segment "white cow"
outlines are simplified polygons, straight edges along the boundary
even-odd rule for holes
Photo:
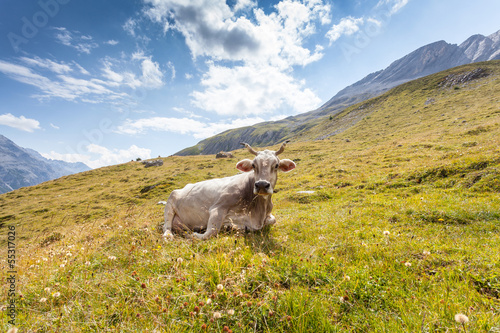
[[[276,182],[278,170],[288,172],[296,167],[295,163],[288,159],[279,160],[278,155],[283,152],[288,141],[285,141],[277,152],[266,150],[257,152],[249,144],[241,143],[256,157],[252,160],[245,159],[238,162],[236,168],[244,173],[229,177],[209,180],[187,185],[182,189],[172,191],[165,208],[165,222],[163,228],[165,239],[173,239],[172,230],[179,231],[206,231],[203,233],[193,232],[195,237],[204,240],[216,235],[223,226],[229,226],[240,229],[259,230],[265,226],[274,224],[277,220],[271,213],[273,206],[271,199]]]

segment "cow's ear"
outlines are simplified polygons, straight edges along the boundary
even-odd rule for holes
[[[296,166],[294,162],[288,159],[282,159],[284,160],[280,160],[279,167],[280,170],[284,172],[287,172],[293,170]]]
[[[253,165],[253,161],[248,159],[244,159],[237,163],[236,168],[241,171],[246,172],[253,170],[252,163]]]

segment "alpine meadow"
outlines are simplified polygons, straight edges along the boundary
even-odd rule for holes
[[[302,132],[294,133],[283,156],[296,162],[296,170],[280,174],[273,198],[276,224],[258,233],[248,233],[226,230],[205,242],[178,235],[170,242],[162,238],[164,202],[173,190],[198,181],[237,174],[236,162],[250,156],[244,148],[232,152],[235,158],[217,159],[212,155],[162,157],[163,165],[148,168],[136,161],[75,174],[0,195],[0,227],[2,246],[6,247],[8,231],[15,228],[16,270],[16,325],[21,332],[500,332],[500,60],[461,66],[402,84],[379,96],[310,121]],[[1,306],[1,330],[9,330],[9,281],[2,279]],[[0,258],[3,273],[9,271],[6,254]],[[276,150],[281,142],[268,148]]]

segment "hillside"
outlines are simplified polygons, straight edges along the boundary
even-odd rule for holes
[[[212,156],[164,157],[164,166],[146,168],[138,161],[89,171],[0,195],[0,231],[5,245],[8,227],[15,227],[17,259],[17,324],[22,331],[43,332],[284,332],[442,332],[450,331],[493,332],[500,326],[500,146],[500,61],[462,66],[401,85],[380,96],[351,107],[331,117],[320,118],[287,147],[282,156],[296,161],[297,169],[280,175],[273,199],[277,224],[261,233],[238,234],[227,232],[202,243],[177,236],[172,242],[164,242],[159,231],[163,222],[163,206],[156,203],[167,199],[170,192],[190,182],[236,174],[236,160],[250,157],[245,149],[234,151],[235,159],[216,159]],[[458,312],[468,316],[469,322],[463,326],[453,320]],[[1,311],[1,329],[8,330],[7,311]],[[8,304],[6,292],[1,294],[0,305]],[[0,258],[4,272],[9,269],[5,258]],[[8,291],[9,285],[4,278],[2,289]]]
[[[500,59],[500,30],[488,36],[476,35],[470,37],[460,45],[440,41],[426,45],[395,61],[385,69],[370,74],[361,80],[341,90],[322,106],[315,110],[274,122],[266,122],[241,128],[233,129],[203,140],[196,145],[180,151],[175,155],[214,154],[222,150],[232,150],[238,148],[237,143],[243,141],[256,146],[264,146],[276,144],[286,139],[296,140],[297,136],[312,126],[316,119],[323,116],[333,116],[350,106],[379,95],[403,83],[435,73],[465,64]]]
[[[82,163],[70,163],[62,161],[52,160],[47,159],[34,150],[20,147],[16,144],[4,136],[0,135],[0,193],[5,193],[22,187],[35,185],[56,178],[71,174],[90,170],[90,168]]]

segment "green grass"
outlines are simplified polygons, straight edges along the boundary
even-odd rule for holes
[[[164,243],[160,233],[164,208],[156,202],[167,199],[170,192],[188,183],[235,174],[236,160],[250,157],[245,150],[234,151],[235,159],[216,159],[212,156],[164,157],[164,166],[146,169],[137,162],[98,169],[0,195],[0,218],[3,247],[6,243],[7,226],[16,226],[17,274],[17,326],[24,332],[217,332],[262,332],[462,332],[465,328],[453,320],[456,313],[464,313],[470,320],[465,326],[468,332],[496,332],[500,330],[500,124],[498,64],[493,63],[490,76],[456,89],[443,89],[437,85],[448,72],[406,84],[370,102],[369,112],[346,130],[323,141],[291,142],[282,156],[296,161],[297,169],[281,175],[273,199],[277,225],[258,233],[223,232],[211,240],[201,242],[179,237]],[[340,116],[308,132],[311,137],[325,133],[337,121],[348,121]],[[0,305],[6,305],[8,285],[3,279]],[[5,311],[1,312],[1,327],[5,332],[9,327]],[[359,105],[344,111],[344,117],[359,109]],[[1,269],[8,271],[4,255]],[[431,96],[436,102],[424,105]],[[312,195],[297,191],[315,191]]]

